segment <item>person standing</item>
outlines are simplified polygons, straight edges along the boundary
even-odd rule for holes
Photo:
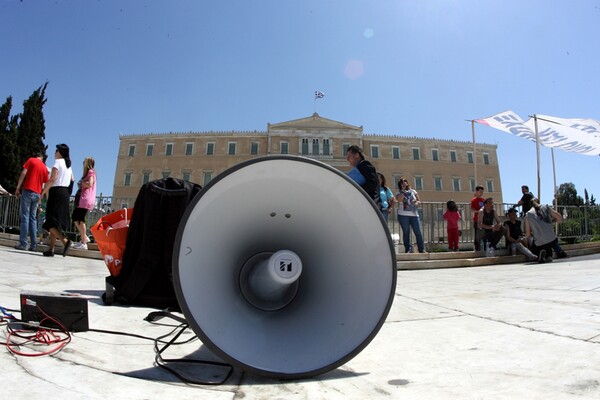
[[[19,250],[27,250],[27,239],[28,234],[30,239],[29,248],[30,251],[36,251],[37,235],[37,215],[38,205],[44,184],[48,181],[48,170],[43,160],[43,153],[37,152],[34,157],[29,158],[24,164],[20,175],[18,179],[15,195],[20,197],[20,225],[19,244],[14,247]]]
[[[379,179],[380,196],[381,202],[381,206],[380,210],[385,221],[388,222],[389,214],[392,210],[395,197],[391,191],[386,185],[385,176],[377,171],[377,175]]]
[[[411,235],[411,228],[415,236],[419,253],[425,253],[425,248],[422,233],[420,227],[420,223],[418,211],[418,207],[421,202],[418,194],[416,190],[411,189],[410,185],[406,179],[401,178],[398,182],[399,190],[396,195],[396,201],[398,202],[397,211],[397,217],[403,233],[403,244],[405,248],[405,252],[409,253],[413,251],[412,244],[410,239]]]
[[[87,212],[93,209],[96,199],[96,175],[94,170],[95,162],[92,157],[85,157],[83,164],[83,175],[78,184],[79,188],[78,193],[75,197],[75,207],[72,214],[72,219],[80,234],[81,241],[73,245],[73,249],[87,250],[87,243],[89,242],[89,238],[87,235],[87,228],[85,222]]]
[[[348,174],[349,177],[362,187],[369,196],[374,200],[376,204],[380,205],[379,190],[379,182],[375,167],[370,162],[365,159],[362,149],[356,145],[352,145],[347,149],[346,159],[353,168]]]
[[[446,203],[448,209],[443,213],[443,218],[447,223],[448,245],[449,251],[459,251],[459,227],[458,222],[462,220],[462,216],[458,209],[458,207],[454,201],[451,200]]]
[[[479,227],[478,220],[478,216],[479,210],[483,207],[485,200],[483,197],[484,188],[481,186],[476,186],[475,190],[474,195],[470,203],[470,207],[473,214],[474,239],[474,250],[477,251],[481,250],[479,245],[479,241],[477,237],[478,235]]]
[[[529,190],[528,186],[523,184],[521,188],[523,195],[519,201],[518,201],[517,205],[522,207],[521,215],[522,217],[526,215],[526,213],[530,210],[532,206],[532,202],[535,196]]]
[[[49,257],[54,256],[54,250],[56,239],[59,239],[63,244],[63,257],[66,256],[71,245],[71,241],[66,236],[66,232],[70,225],[69,205],[70,201],[70,191],[69,187],[74,180],[69,151],[69,147],[65,144],[57,144],[55,154],[55,162],[51,171],[50,179],[42,192],[41,197],[47,196],[46,219],[42,227],[50,233],[50,240],[49,249],[42,254]]]

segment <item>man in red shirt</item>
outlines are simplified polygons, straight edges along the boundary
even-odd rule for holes
[[[16,196],[20,196],[20,230],[19,243],[15,248],[21,250],[27,250],[27,236],[30,236],[29,251],[36,251],[37,225],[37,211],[41,193],[44,185],[48,180],[48,170],[43,161],[43,155],[39,151],[35,156],[28,159],[23,166],[23,169],[19,177],[15,193]],[[23,190],[20,191],[21,185]]]
[[[473,213],[474,238],[474,247],[475,251],[483,250],[479,246],[478,233],[479,228],[478,225],[478,214],[479,210],[483,207],[485,200],[483,197],[484,188],[481,186],[476,186],[474,196],[470,203],[470,207]]]

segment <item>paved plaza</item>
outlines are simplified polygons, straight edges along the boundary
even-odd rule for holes
[[[507,264],[468,268],[399,271],[394,304],[383,328],[367,348],[342,367],[312,379],[283,381],[258,377],[236,370],[224,385],[212,386],[188,385],[156,366],[152,341],[143,338],[90,331],[74,333],[71,342],[60,352],[52,356],[30,357],[13,355],[4,347],[0,352],[0,378],[3,383],[2,397],[8,399],[55,398],[82,399],[324,399],[600,399],[600,253],[540,264]],[[0,306],[18,311],[20,291],[37,291],[78,293],[89,298],[89,324],[91,329],[116,331],[154,338],[170,332],[174,323],[166,320],[153,324],[143,320],[152,309],[139,307],[105,306],[100,299],[108,271],[101,260],[75,257],[44,257],[39,253],[26,252],[0,245]],[[198,340],[170,348],[166,357],[214,358]],[[182,372],[197,378],[218,379],[222,370],[191,365]],[[1,326],[0,341],[5,342],[7,334],[6,326]],[[182,338],[194,336],[189,330]]]

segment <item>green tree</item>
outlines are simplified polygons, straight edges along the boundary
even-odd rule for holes
[[[23,104],[23,112],[20,117],[18,129],[17,144],[22,162],[34,155],[38,152],[42,153],[45,160],[47,147],[44,142],[45,136],[45,121],[43,111],[43,107],[46,102],[45,93],[48,83],[47,81],[44,85],[35,90],[32,94]]]
[[[562,183],[559,187],[557,191],[557,204],[565,206],[580,206],[584,204],[584,200],[578,195],[574,184],[570,182],[566,183]]]
[[[1,151],[0,164],[0,183],[9,192],[14,193],[18,179],[23,163],[40,151],[45,159],[47,147],[44,142],[45,136],[45,121],[43,113],[43,107],[46,102],[45,93],[48,83],[47,81],[44,85],[35,90],[29,98],[23,102],[23,113],[10,117],[12,106],[12,96],[8,97],[6,101],[0,108],[0,147]]]
[[[10,114],[12,107],[12,97],[9,96],[4,104],[0,108],[0,147],[1,151],[0,162],[0,184],[7,190],[13,194],[22,165],[19,159],[17,144],[17,139],[18,115],[11,117]]]

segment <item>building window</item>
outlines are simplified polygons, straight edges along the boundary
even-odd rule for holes
[[[415,160],[420,160],[420,149],[416,147],[414,147],[412,148],[413,158]]]
[[[494,192],[493,181],[490,179],[486,179],[486,187],[487,192],[492,193]]]
[[[125,172],[124,177],[124,186],[131,186],[131,182],[132,174],[131,172]]]
[[[162,172],[162,178],[165,179],[169,177],[171,172],[167,170],[163,171]]]
[[[206,144],[206,155],[213,155],[214,153],[215,147],[215,143],[210,142]]]
[[[374,158],[379,158],[379,146],[375,145],[371,145],[371,157]]]
[[[455,192],[459,192],[461,191],[460,184],[460,178],[452,178],[453,184],[453,189]]]
[[[146,152],[146,156],[152,156],[153,154],[154,145],[152,144],[148,144],[147,147]]]
[[[281,142],[280,145],[280,154],[289,154],[289,143],[285,142]]]
[[[150,171],[143,171],[142,176],[142,184],[145,184],[149,182],[150,180]]]
[[[474,162],[474,156],[473,152],[469,152],[471,151],[467,152],[467,157],[468,163],[473,164]]]
[[[434,183],[436,192],[437,191],[441,191],[442,189],[442,178],[440,177],[434,177]]]
[[[318,155],[320,154],[319,149],[319,139],[316,139],[316,138],[312,140],[312,155]]]
[[[417,190],[423,190],[424,185],[423,178],[424,177],[419,176],[415,176],[414,179],[414,189]]]
[[[455,150],[451,150],[450,152],[450,156],[451,162],[457,162],[457,154]]]
[[[190,171],[183,171],[182,174],[182,180],[186,181],[190,181],[191,173]]]
[[[236,153],[236,142],[229,142],[228,147],[228,154],[231,155],[235,155]]]
[[[309,153],[309,143],[307,138],[303,138],[302,140],[301,147],[301,154],[304,155],[308,155]]]
[[[435,161],[439,161],[439,153],[438,149],[433,149],[431,150],[432,152],[432,160]]]
[[[475,190],[475,188],[476,186],[474,177],[469,177],[469,181],[470,189],[473,193]]]
[[[351,145],[347,143],[346,143],[342,145],[342,156],[344,156],[344,158],[347,154],[348,150]]]
[[[185,146],[185,155],[193,155],[193,143],[186,143]]]
[[[490,163],[489,158],[489,154],[487,153],[483,153],[483,160],[485,165],[489,165]]]
[[[204,171],[203,174],[203,184],[204,186],[208,184],[212,179],[212,171]]]
[[[129,145],[128,154],[128,156],[133,157],[131,156],[135,156],[135,152],[136,146],[134,145]]]
[[[323,139],[323,155],[327,156],[331,156],[330,143],[329,139]]]
[[[171,143],[167,143],[165,149],[165,155],[167,156],[171,156],[173,153],[173,144]]]
[[[396,146],[393,146],[392,149],[392,155],[393,159],[400,159],[400,148]]]
[[[250,151],[251,155],[258,155],[259,149],[259,143],[257,142],[251,142],[251,147]]]

